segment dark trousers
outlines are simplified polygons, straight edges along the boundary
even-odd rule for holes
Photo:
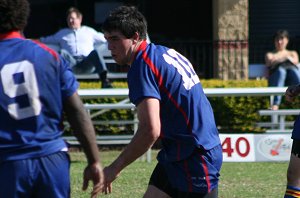
[[[61,49],[60,53],[64,59],[65,58],[68,62],[69,60],[72,69],[75,74],[85,74],[98,73],[101,80],[102,76],[106,76],[107,70],[107,68],[104,60],[102,56],[99,56],[96,50],[94,50],[86,57],[82,56],[78,57],[73,57],[70,53],[65,50]]]

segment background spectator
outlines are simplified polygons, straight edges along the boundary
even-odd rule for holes
[[[269,70],[268,85],[271,87],[283,87],[285,86],[299,84],[300,82],[299,59],[297,51],[291,51],[287,49],[287,47],[289,40],[289,34],[287,30],[278,30],[275,34],[273,38],[275,47],[274,51],[266,53],[265,58],[266,66],[268,66]],[[278,95],[279,96],[274,96],[274,99],[271,105],[271,109],[275,110],[279,109],[279,106],[281,102],[282,96]]]
[[[76,7],[71,7],[67,12],[67,20],[68,28],[61,29],[56,33],[52,35],[45,37],[41,37],[40,41],[47,44],[52,44],[60,46],[60,54],[67,60],[71,63],[72,69],[75,74],[85,74],[90,73],[97,72],[102,83],[102,88],[108,88],[112,87],[111,84],[107,78],[107,68],[103,58],[99,49],[95,48],[96,45],[107,44],[103,34],[97,31],[90,27],[81,25],[82,21],[82,14]]]

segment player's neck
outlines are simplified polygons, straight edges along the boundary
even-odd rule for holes
[[[129,59],[129,64],[130,66],[133,62],[136,56],[138,49],[142,42],[143,41],[138,41],[133,48],[132,52]]]

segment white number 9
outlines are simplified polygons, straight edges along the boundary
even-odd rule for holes
[[[25,61],[18,62],[5,65],[0,72],[1,72],[1,81],[3,86],[4,92],[8,97],[13,98],[23,95],[27,95],[29,102],[29,106],[21,108],[17,102],[9,104],[7,108],[9,113],[13,118],[18,120],[35,116],[40,114],[41,110],[41,103],[39,99],[39,93],[35,71],[33,66],[30,62],[25,60]],[[14,76],[18,74],[23,76],[23,82],[14,82]]]

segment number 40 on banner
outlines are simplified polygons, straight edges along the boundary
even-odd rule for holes
[[[249,134],[248,135],[240,134],[220,134],[221,141],[223,153],[223,161],[255,161],[255,155],[254,140],[253,135]]]

